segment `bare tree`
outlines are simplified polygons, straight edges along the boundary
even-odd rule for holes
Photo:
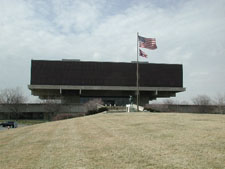
[[[189,105],[189,102],[185,100],[184,100],[179,103],[182,105]]]
[[[95,114],[97,112],[98,108],[98,106],[103,105],[103,103],[102,99],[92,99],[94,100],[90,100],[86,103],[84,105],[86,108],[88,112],[87,114]]]
[[[218,94],[215,99],[215,104],[218,105],[224,106],[225,104],[225,93],[223,94]]]
[[[172,105],[176,104],[174,100],[170,99],[165,99],[167,100],[163,100],[163,104],[168,105]]]
[[[193,103],[196,105],[208,105],[212,104],[212,101],[210,97],[206,95],[198,95],[198,96],[192,99]]]
[[[218,94],[215,99],[215,103],[218,107],[218,112],[223,113],[225,113],[225,93],[223,94]]]
[[[47,100],[42,101],[42,103],[44,106],[44,108],[47,112],[44,113],[45,118],[44,116],[44,118],[48,120],[51,120],[54,115],[55,115],[60,111],[61,107],[61,102],[58,100],[51,99],[47,99]]]
[[[14,88],[5,89],[0,91],[0,103],[3,104],[18,104],[26,102],[27,99],[23,94],[20,88],[17,87],[17,88],[14,89]]]
[[[165,110],[169,112],[173,111],[178,112],[178,105],[180,104],[178,100],[176,100],[169,98],[171,99],[167,99],[163,101],[163,106],[166,107],[167,110]]]
[[[207,113],[211,111],[209,108],[209,105],[213,104],[212,103],[212,101],[210,97],[206,95],[198,95],[198,96],[192,99],[193,103],[198,106],[198,109],[199,113]]]
[[[17,104],[25,103],[27,99],[23,94],[20,88],[16,87],[18,88],[13,88],[5,89],[0,91],[0,104],[10,104],[9,107],[9,108],[13,114],[10,113],[9,116],[10,119],[11,117],[12,116],[17,119],[18,117],[19,109],[19,105]]]

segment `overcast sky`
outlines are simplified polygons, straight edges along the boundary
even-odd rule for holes
[[[141,61],[147,61],[151,63],[170,63],[183,64],[183,76],[185,92],[177,94],[177,99],[189,101],[198,94],[205,94],[211,97],[215,97],[219,93],[225,93],[225,0],[110,0],[88,0],[84,1],[78,0],[0,0],[0,89],[21,87],[29,97],[30,93],[26,86],[30,83],[30,69],[31,59],[59,60],[64,59],[80,59],[84,61],[101,61],[128,62],[136,60],[136,55],[137,31],[141,36],[156,38],[158,50],[142,50],[148,54],[148,59],[140,58]]]

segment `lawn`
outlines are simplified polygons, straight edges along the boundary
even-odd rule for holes
[[[107,169],[124,168],[131,169],[135,168],[139,169],[150,168],[169,168],[173,169],[178,168],[205,168],[225,168],[225,115],[197,114],[161,113],[119,113],[103,114],[105,113],[96,115],[40,124],[14,129],[0,131],[0,168],[3,169],[63,169],[83,168],[87,169],[92,168],[103,168]]]

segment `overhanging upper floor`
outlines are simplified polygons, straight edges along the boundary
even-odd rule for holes
[[[137,88],[136,85],[136,63],[112,62],[92,62],[70,61],[54,61],[32,60],[31,67],[31,84],[28,86],[32,93],[34,95],[44,99],[49,98],[57,98],[77,96],[82,97],[129,97],[129,95],[135,96]],[[168,97],[175,96],[177,92],[186,91],[183,87],[183,72],[182,65],[176,64],[161,64],[139,63],[139,90],[141,96],[146,97],[150,100],[160,97]]]

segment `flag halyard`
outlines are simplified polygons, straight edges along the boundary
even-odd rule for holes
[[[157,49],[156,40],[155,38],[146,38],[138,35],[140,34],[137,32],[137,70],[136,68],[137,72],[136,73],[137,77],[136,86],[137,86],[136,97],[137,111],[139,111],[139,60],[138,62],[139,55],[143,57],[147,58],[147,54],[143,52],[143,51],[139,49],[139,47],[146,48],[152,50]]]

